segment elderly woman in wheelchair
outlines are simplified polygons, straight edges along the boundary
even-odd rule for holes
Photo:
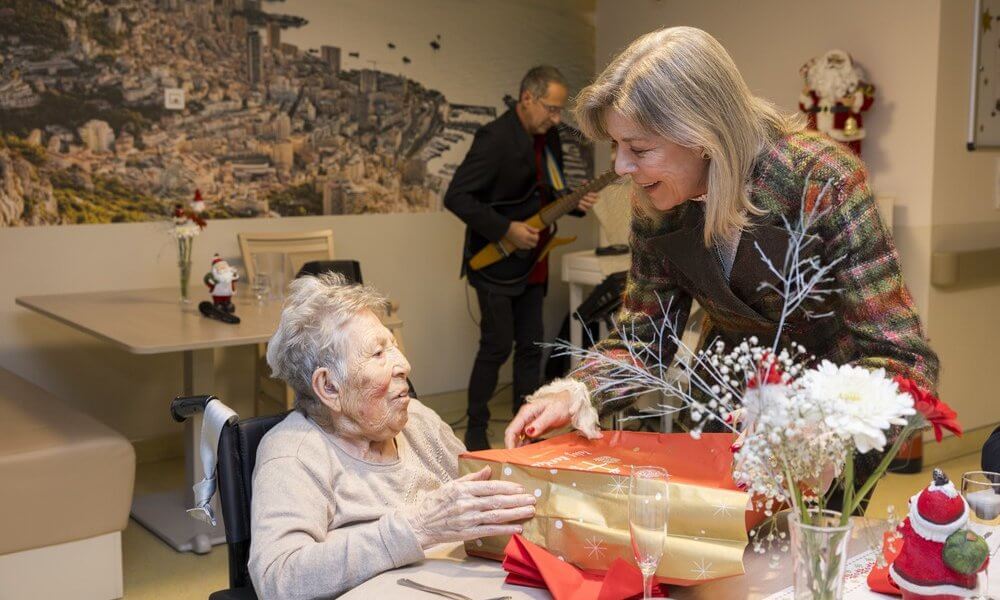
[[[267,359],[274,376],[287,382],[295,392],[295,409],[262,439],[253,476],[252,529],[249,569],[257,593],[263,598],[314,598],[335,596],[384,571],[423,559],[425,549],[436,544],[520,532],[518,522],[534,516],[534,497],[512,482],[490,481],[489,468],[459,478],[457,457],[465,448],[437,414],[409,395],[409,364],[377,316],[387,305],[386,298],[368,287],[346,284],[341,276],[329,274],[294,280],[276,332],[268,346]]]

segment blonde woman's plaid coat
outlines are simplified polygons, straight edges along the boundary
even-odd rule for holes
[[[835,287],[842,289],[822,305],[809,307],[816,313],[833,312],[833,316],[810,320],[800,311],[787,320],[780,346],[796,341],[819,359],[885,369],[891,375],[904,375],[932,392],[936,387],[938,359],[925,340],[913,302],[904,282],[895,245],[878,213],[862,162],[844,147],[814,132],[797,132],[778,141],[757,160],[750,182],[752,204],[764,210],[741,235],[729,283],[725,279],[714,248],[703,245],[704,218],[702,204],[689,201],[656,220],[635,210],[631,235],[632,264],[618,322],[635,339],[626,342],[614,334],[596,346],[602,352],[628,357],[626,343],[647,344],[653,337],[653,325],[668,316],[683,328],[693,298],[706,310],[701,347],[719,338],[730,346],[756,334],[768,346],[775,334],[782,304],[777,292],[759,287],[762,282],[777,283],[753,245],[757,243],[780,269],[788,239],[781,217],[796,221],[801,211],[802,192],[809,179],[807,198],[813,202],[828,179],[835,183],[819,208],[830,208],[813,230],[822,241],[810,246],[827,264],[838,257],[845,256],[834,268]],[[632,400],[591,394],[601,414],[622,408]],[[574,373],[593,393],[597,366],[591,363]],[[661,358],[665,365],[672,360],[676,347],[664,347]],[[669,306],[669,316],[660,309]]]

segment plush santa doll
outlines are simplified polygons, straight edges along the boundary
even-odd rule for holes
[[[211,270],[204,276],[204,282],[208,287],[214,303],[216,307],[230,313],[234,312],[235,307],[231,301],[236,292],[236,282],[239,278],[238,272],[216,253],[212,262]]]
[[[874,86],[867,82],[867,78],[862,69],[854,64],[850,54],[840,50],[831,50],[821,57],[811,59],[801,67],[800,72],[804,79],[805,87],[799,99],[799,109],[807,114],[810,128],[824,133],[834,139],[847,145],[857,154],[861,155],[861,141],[866,134],[861,113],[869,109],[874,101]]]
[[[977,595],[979,588],[978,573],[986,568],[989,550],[983,538],[965,528],[969,515],[969,506],[941,470],[935,468],[931,484],[909,500],[909,515],[900,526],[903,545],[899,555],[889,567],[890,577],[901,589],[903,599],[940,600],[956,600]]]

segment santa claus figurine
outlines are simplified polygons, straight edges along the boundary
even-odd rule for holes
[[[220,309],[230,313],[235,312],[235,307],[231,301],[236,292],[236,282],[239,278],[238,272],[216,253],[213,258],[211,270],[204,276],[204,282],[208,287],[215,306]]]
[[[200,189],[196,189],[195,192],[194,197],[191,203],[191,209],[194,213],[198,214],[203,213],[206,207],[204,199],[200,191]]]
[[[826,134],[830,137],[849,146],[856,154],[861,155],[861,142],[866,136],[861,113],[869,109],[874,101],[874,86],[866,81],[867,77],[859,66],[855,65],[850,55],[842,50],[831,50],[821,57],[811,59],[801,67],[800,72],[804,79],[805,86],[799,100],[799,109],[807,114],[810,128]]]
[[[979,572],[986,568],[989,550],[983,538],[965,528],[969,515],[969,506],[941,470],[934,469],[932,483],[909,500],[909,515],[899,527],[903,544],[899,555],[889,567],[890,577],[900,588],[903,599],[944,600],[967,598],[979,594]]]

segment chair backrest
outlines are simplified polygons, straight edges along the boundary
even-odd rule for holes
[[[330,260],[334,258],[333,234],[331,229],[303,232],[246,232],[237,234],[244,265],[248,278],[252,281],[257,271],[257,263],[254,257],[261,254],[277,254],[281,256],[281,279],[285,282],[290,281],[306,262],[318,260]]]
[[[306,275],[318,275],[323,273],[332,272],[342,274],[350,283],[363,284],[363,279],[359,262],[355,260],[323,260],[321,261],[311,261],[304,264],[297,274],[296,278]]]
[[[288,413],[246,419],[224,427],[219,440],[217,463],[220,501],[224,520],[228,550],[230,588],[244,588],[252,586],[248,570],[248,564],[251,534],[250,510],[252,498],[252,482],[258,446],[266,433],[285,418]]]

